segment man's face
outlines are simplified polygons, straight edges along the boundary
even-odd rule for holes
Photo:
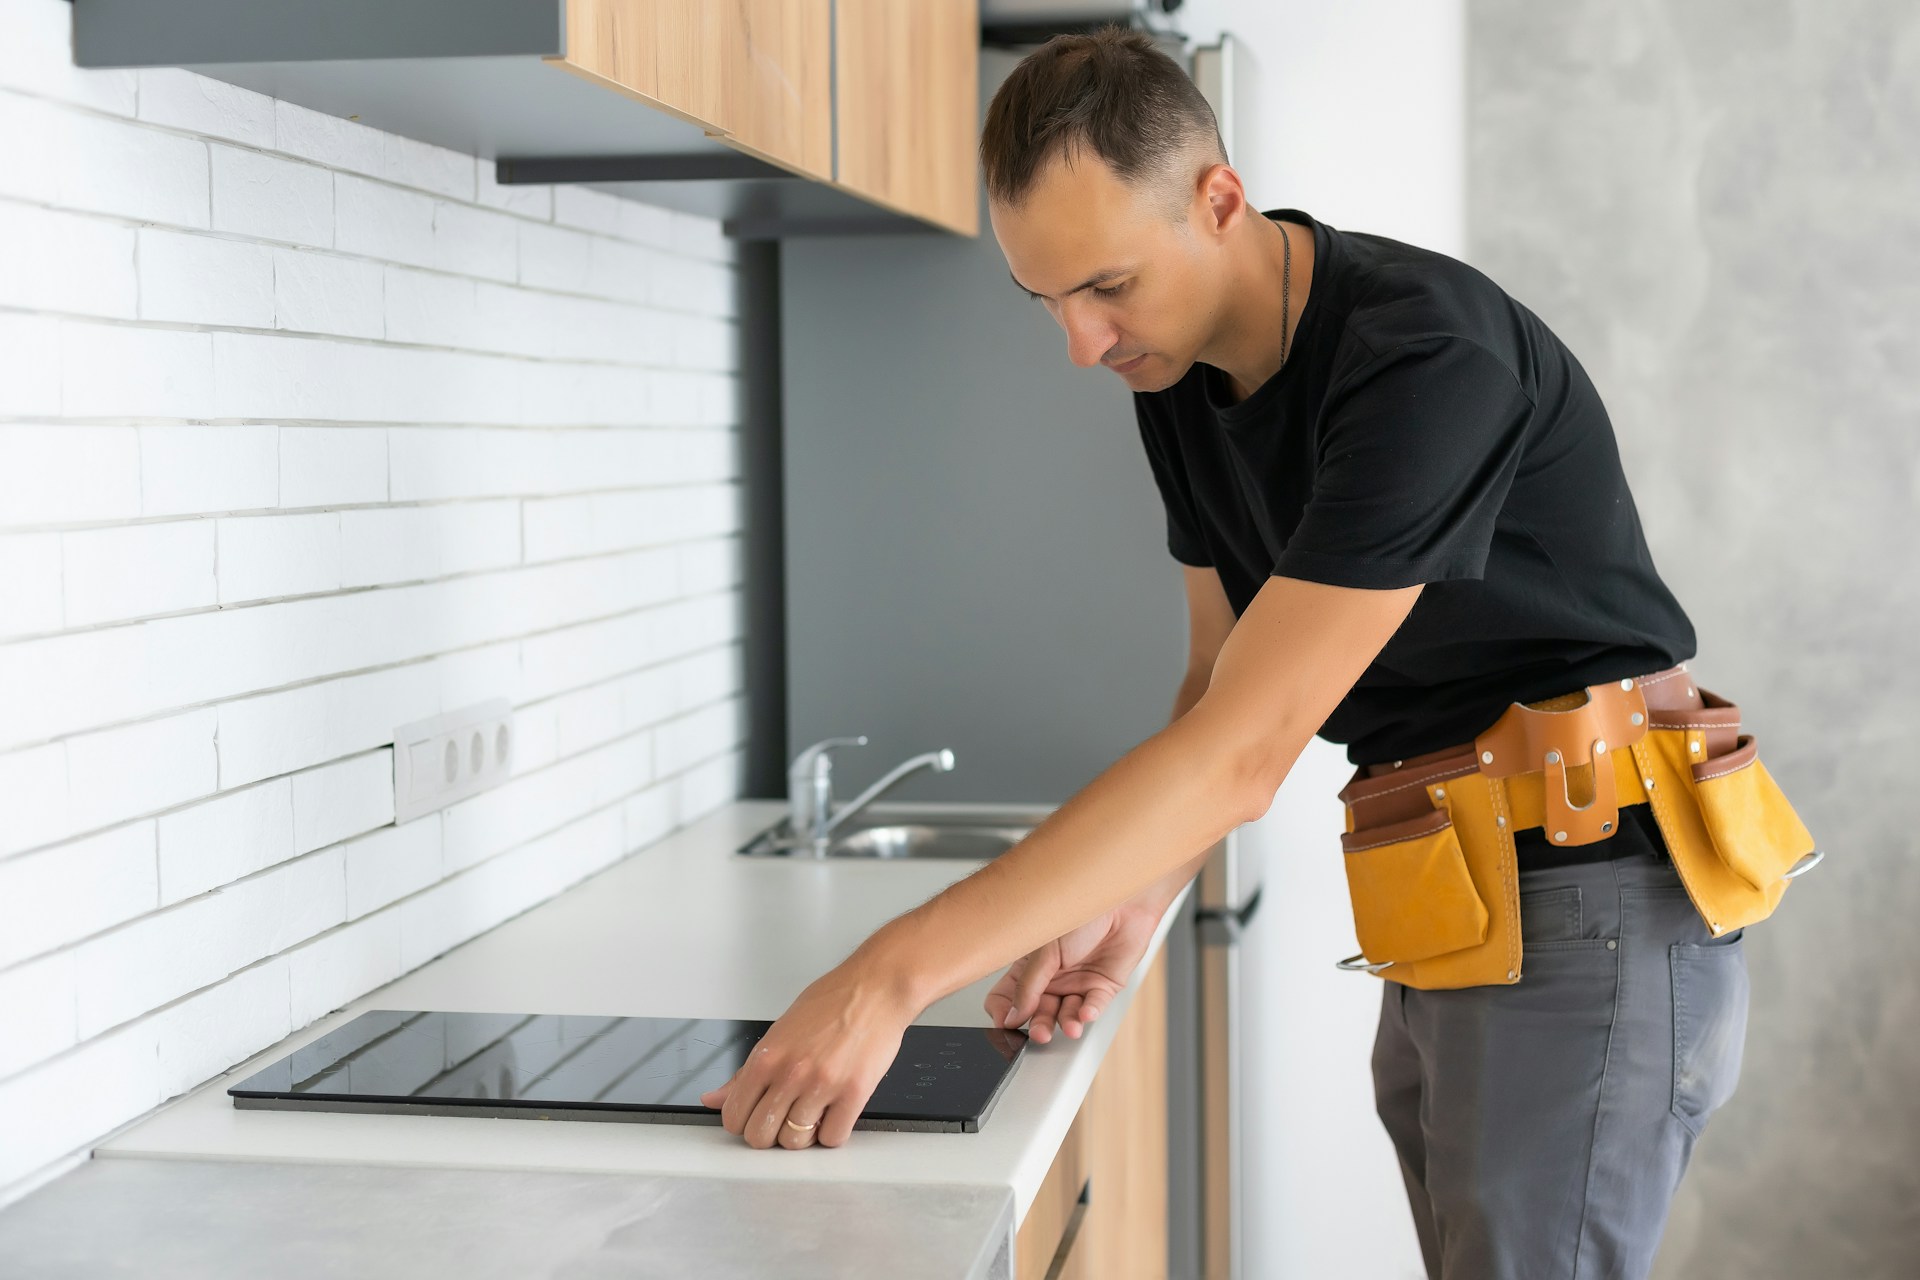
[[[1219,243],[1210,206],[1193,192],[1177,214],[1164,184],[1124,182],[1097,156],[1082,150],[1069,163],[1060,156],[1051,157],[1018,207],[990,201],[990,221],[1016,284],[1033,294],[1067,333],[1069,359],[1078,366],[1106,365],[1136,391],[1162,390],[1187,373],[1209,337],[1217,305]]]

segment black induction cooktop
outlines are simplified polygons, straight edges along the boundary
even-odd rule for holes
[[[721,1112],[700,1105],[699,1095],[730,1080],[772,1021],[567,1015],[377,1010],[366,1012],[227,1089],[237,1108],[339,1111],[719,1125]],[[985,1122],[1027,1042],[1026,1033],[998,1028],[912,1025],[906,1029],[898,1055],[855,1122],[855,1129],[974,1132]]]

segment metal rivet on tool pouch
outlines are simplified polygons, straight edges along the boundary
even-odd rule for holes
[[[1509,970],[1507,976],[1510,981],[1518,980],[1519,975],[1517,971]]]
[[[1482,763],[1486,763],[1490,764],[1493,760],[1493,753],[1489,751],[1484,751],[1481,757]]]
[[[1545,756],[1546,763],[1557,763],[1560,759],[1560,754],[1556,751],[1549,751]]]
[[[1564,842],[1567,838],[1567,833],[1564,831],[1559,831],[1555,833],[1554,840]]]
[[[1503,816],[1496,816],[1496,820],[1497,826],[1504,828],[1506,825],[1507,819]]]
[[[1620,687],[1624,690],[1631,690],[1633,686],[1633,681],[1629,678],[1623,678],[1620,683]]]
[[[1696,754],[1700,751],[1701,747],[1700,743],[1694,742],[1689,744],[1690,752]]]
[[[1650,777],[1644,779],[1644,784],[1649,791],[1655,787],[1655,780]]]
[[[1630,718],[1631,723],[1635,725],[1643,724],[1644,718],[1641,713],[1633,713]]]
[[[1606,945],[1608,950],[1617,950],[1618,945],[1617,940],[1608,940]]]
[[[1435,799],[1443,799],[1446,795],[1444,788],[1436,787],[1434,793]]]
[[[1594,752],[1597,754],[1604,754],[1607,749],[1607,745],[1603,738],[1594,742]]]
[[[1612,831],[1613,826],[1612,822],[1603,822],[1601,828],[1603,833]]]

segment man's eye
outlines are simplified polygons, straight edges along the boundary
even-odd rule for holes
[[[1109,287],[1094,287],[1092,291],[1098,295],[1104,297],[1111,297],[1116,295],[1122,291],[1125,287],[1125,282]]]

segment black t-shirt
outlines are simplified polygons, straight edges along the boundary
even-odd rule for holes
[[[1482,273],[1451,257],[1376,235],[1342,232],[1293,208],[1265,215],[1312,228],[1316,252],[1309,292],[1283,368],[1236,405],[1223,373],[1201,362],[1167,390],[1133,396],[1148,459],[1166,506],[1169,550],[1183,564],[1216,567],[1237,617],[1271,574],[1374,590],[1428,583],[1408,617],[1318,732],[1359,764],[1395,760],[1464,742],[1490,726],[1509,705],[1663,668],[1695,656],[1693,624],[1655,571],[1601,398],[1574,356],[1541,320]]]

